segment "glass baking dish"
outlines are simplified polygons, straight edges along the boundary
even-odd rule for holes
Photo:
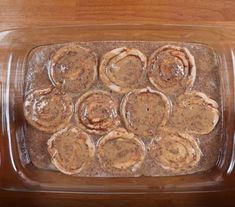
[[[1,114],[2,132],[0,141],[0,186],[4,189],[15,190],[67,192],[86,193],[92,192],[107,193],[147,193],[210,191],[223,190],[232,188],[235,175],[233,175],[234,161],[234,134],[235,124],[234,113],[235,109],[234,90],[234,70],[235,58],[234,54],[235,38],[235,30],[231,28],[223,27],[167,25],[104,25],[100,26],[78,26],[46,28],[33,28],[4,31],[0,33],[0,65],[1,70],[0,74],[1,86]],[[25,66],[28,54],[34,48],[38,46],[50,44],[58,44],[78,41],[86,42],[97,41],[167,41],[205,44],[214,49],[219,57],[220,65],[221,100],[222,106],[221,112],[223,145],[220,158],[216,164],[212,169],[202,172],[189,175],[149,177],[148,176],[134,177],[76,177],[64,175],[55,171],[40,170],[32,166],[28,157],[26,146],[24,140],[24,132],[23,127],[25,123],[25,119],[23,113],[23,98],[24,88]]]

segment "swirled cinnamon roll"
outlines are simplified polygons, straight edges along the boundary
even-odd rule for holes
[[[197,141],[193,137],[186,133],[179,133],[175,131],[166,130],[162,130],[157,137],[153,139],[149,147],[149,152],[154,161],[165,169],[174,172],[179,172],[191,169],[197,165],[200,160],[202,154]]]
[[[99,67],[100,78],[108,87],[114,91],[121,93],[125,93],[135,88],[140,88],[140,84],[146,76],[146,72],[147,60],[144,54],[142,54],[139,50],[124,47],[120,48],[117,48],[105,54],[101,61],[100,68]]]
[[[98,134],[104,134],[108,131],[115,127],[119,124],[119,119],[117,109],[118,111],[118,104],[116,100],[107,92],[99,90],[94,90],[86,93],[81,96],[78,100],[75,107],[75,118],[78,125],[81,128],[88,132]]]
[[[24,113],[25,117],[29,124],[40,130],[45,132],[52,133],[66,126],[69,122],[73,114],[73,105],[72,101],[70,97],[54,88],[48,88],[46,89],[42,89],[36,90],[32,92],[25,97],[24,104]]]
[[[143,163],[145,155],[145,150],[144,145],[141,140],[138,139],[133,133],[129,133],[123,128],[119,128],[110,132],[99,140],[98,144],[97,151],[98,158],[103,168],[108,171],[112,171],[113,170],[118,173],[134,173],[140,168]]]
[[[90,163],[94,156],[95,152],[95,146],[92,140],[88,134],[75,127],[67,127],[57,132],[51,136],[47,143],[48,147],[48,151],[51,157],[52,162],[58,170],[65,174],[76,174],[80,172]]]
[[[87,49],[75,44],[69,44],[59,49],[54,55],[51,60],[51,63],[48,72],[51,81],[55,86],[64,91],[72,94],[76,94],[81,93],[89,89],[96,79],[97,77],[97,70],[98,62],[96,54]]]
[[[158,89],[170,95],[177,95],[184,92],[186,89],[190,89],[192,87],[196,77],[196,69],[194,57],[191,54],[187,48],[183,47],[176,46],[170,45],[166,45],[157,49],[151,56],[149,60],[148,71],[148,77],[151,83]]]
[[[203,93],[196,91],[191,91],[193,92],[188,92],[179,96],[176,101],[171,118],[171,122],[172,122],[174,127],[182,131],[185,131],[189,133],[200,134],[206,134],[210,133],[218,122],[219,118],[219,113],[218,106],[217,102],[213,100],[208,97]]]
[[[125,125],[127,129],[140,136],[147,137],[151,137],[156,135],[159,128],[160,127],[165,125],[168,119],[171,108],[171,103],[169,99],[162,93],[147,87],[148,88],[134,90],[125,95],[122,100],[121,107],[120,111]]]

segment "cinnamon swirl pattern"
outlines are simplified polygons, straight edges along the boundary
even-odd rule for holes
[[[44,89],[36,90],[25,97],[24,104],[24,115],[29,124],[42,131],[49,133],[55,132],[64,127],[69,123],[71,118],[73,114],[73,106],[72,99],[67,95],[61,92],[56,89],[50,88]]]
[[[94,156],[95,152],[95,146],[90,136],[86,133],[75,127],[68,127],[61,130],[51,136],[47,143],[48,147],[48,151],[51,157],[52,162],[58,170],[65,174],[76,174],[80,172],[90,163]]]
[[[126,127],[128,129],[134,133],[140,136],[147,137],[151,137],[156,135],[158,131],[159,127],[161,127],[165,125],[168,119],[171,108],[171,102],[164,94],[160,92],[147,87],[148,88],[134,90],[125,95],[123,99],[122,99],[120,111]]]
[[[107,92],[99,90],[93,90],[95,91],[90,91],[81,96],[78,100],[75,107],[75,118],[78,125],[81,128],[88,132],[98,134],[104,134],[119,124],[119,119],[117,111],[118,109],[118,105],[114,98]]]
[[[171,123],[172,122],[174,127],[181,131],[185,131],[186,132],[196,134],[206,134],[210,133],[218,122],[219,120],[219,115],[218,104],[213,100],[208,97],[204,94],[200,92],[196,91],[191,91],[193,92],[188,92],[179,96],[176,101],[176,102],[171,119]]]
[[[88,49],[75,44],[71,44],[61,48],[56,52],[52,58],[50,66],[48,71],[49,77],[53,85],[57,87],[66,92],[77,95],[89,89],[96,79],[97,75],[97,69],[98,63],[97,56]]]
[[[177,172],[188,170],[196,166],[200,160],[202,154],[198,144],[196,140],[191,136],[189,134],[176,132],[167,130],[162,130],[155,139],[153,139],[151,143],[149,148],[151,157],[153,158],[155,162],[165,169],[170,171]]]
[[[196,67],[194,58],[191,54],[187,48],[170,45],[166,45],[157,49],[151,56],[149,60],[148,71],[148,76],[151,83],[158,89],[170,95],[177,95],[184,92],[186,89],[190,89],[193,85],[196,75]]]
[[[135,173],[140,168],[144,161],[145,154],[145,150],[143,142],[136,137],[133,133],[129,133],[123,128],[119,128],[110,132],[99,140],[97,149],[98,151],[97,153],[99,161],[104,169],[115,173],[115,169],[117,173]]]
[[[147,59],[143,53],[136,49],[132,49],[124,47],[120,48],[117,48],[105,54],[101,61],[100,68],[99,67],[100,78],[110,89],[120,93],[125,93],[135,88],[139,88],[145,77],[147,64]]]

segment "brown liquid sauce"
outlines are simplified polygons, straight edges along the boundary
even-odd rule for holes
[[[219,116],[219,120],[211,132],[203,135],[190,133],[188,134],[196,140],[201,152],[200,159],[196,165],[187,169],[174,171],[165,168],[152,157],[149,149],[151,145],[151,141],[158,136],[157,132],[151,137],[144,137],[136,133],[134,138],[144,144],[145,149],[144,160],[138,170],[125,172],[120,173],[120,169],[110,168],[107,171],[101,164],[95,152],[94,158],[87,167],[76,175],[81,176],[120,177],[131,176],[170,176],[182,174],[191,174],[208,170],[215,166],[219,158],[222,147],[222,139],[221,135],[222,127],[220,75],[219,61],[214,51],[205,45],[192,43],[160,42],[148,41],[102,41],[98,42],[78,42],[74,44],[87,48],[97,56],[99,64],[104,54],[116,48],[124,47],[137,49],[146,56],[148,60],[152,53],[161,46],[168,45],[172,45],[182,47],[186,47],[194,58],[196,66],[196,77],[191,90],[201,92],[218,103]],[[57,44],[38,47],[32,50],[27,59],[25,79],[24,98],[29,94],[36,90],[48,88],[53,86],[48,76],[48,69],[51,59],[59,49],[68,44]],[[51,163],[51,158],[47,150],[47,142],[53,134],[44,132],[39,130],[27,123],[25,126],[25,140],[31,162],[35,167],[45,170],[57,170],[55,166]],[[92,139],[96,147],[97,147],[101,137],[106,135],[116,128],[122,128],[126,129],[128,133],[133,133],[125,125],[120,111],[120,107],[123,97],[128,93],[117,93],[106,86],[98,76],[90,88],[80,94],[68,94],[71,98],[76,112],[76,104],[81,96],[86,93],[93,90],[101,90],[106,92],[116,101],[118,121],[113,128],[100,134],[91,133],[86,131]],[[138,85],[138,89],[149,87],[156,91],[160,90],[153,86],[146,75],[139,80]],[[130,74],[135,66],[139,70],[140,70],[137,58],[133,56],[126,61],[118,62],[119,66],[123,64],[131,67]],[[113,143],[117,145],[112,145],[109,152],[107,148],[109,144],[105,146],[105,154],[115,157],[115,153],[124,156],[119,150],[121,143]],[[165,93],[161,91],[167,98],[173,106],[177,101],[177,96]],[[79,127],[76,118],[77,113],[73,115],[68,125]],[[158,126],[163,128],[174,129],[173,122],[169,120],[164,126]],[[92,122],[98,123],[102,122],[95,116],[91,118]],[[126,154],[134,161],[133,153],[139,153],[131,151]],[[122,149],[128,151],[129,144],[135,150],[134,146],[131,142]],[[126,79],[126,75],[120,73],[119,76],[122,81]],[[154,111],[155,104],[153,102],[150,108]],[[179,144],[176,150],[184,150]],[[136,59],[135,65],[128,61]],[[162,70],[168,72],[168,68],[162,68]],[[161,119],[162,114],[160,117],[154,117],[156,120]],[[119,157],[121,161],[126,158]],[[99,113],[107,113],[101,110]],[[166,74],[167,77],[172,75]],[[112,150],[115,152],[113,155]]]

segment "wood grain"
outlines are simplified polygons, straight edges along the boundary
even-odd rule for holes
[[[214,24],[215,22],[218,24],[232,24],[235,19],[234,11],[235,5],[235,1],[231,0],[213,0],[215,1],[207,0],[143,0],[139,1],[127,0],[119,0],[115,1],[107,0],[59,0],[55,1],[37,0],[0,0],[0,29],[3,30],[12,28],[23,27],[42,26],[49,25],[51,26],[85,24],[155,24],[159,23],[198,24]]]
[[[21,27],[26,27],[47,26],[101,24],[157,24],[161,23],[172,24],[198,24],[215,25],[213,24],[235,26],[235,1],[233,0],[174,0],[93,0],[0,0],[0,30],[6,30]],[[192,193],[188,194],[140,195],[74,195],[50,193],[52,194],[43,193],[9,192],[0,190],[0,206],[3,207],[12,205],[19,206],[51,206],[64,206],[68,207],[77,206],[131,206],[134,204],[136,207],[141,206],[188,206],[235,206],[235,191],[214,193]]]
[[[74,194],[70,195],[66,194],[55,194],[37,193],[9,192],[0,192],[0,206],[3,207],[9,206],[26,207],[62,207],[60,206],[67,207],[119,207],[123,206],[148,207],[173,207],[177,206],[194,207],[211,207],[209,206],[218,207],[224,206],[229,207],[234,207],[234,193],[228,192],[205,193],[203,194],[198,193],[192,194],[191,193],[185,194],[167,194],[161,195],[157,194],[149,195],[91,195],[78,195]]]

